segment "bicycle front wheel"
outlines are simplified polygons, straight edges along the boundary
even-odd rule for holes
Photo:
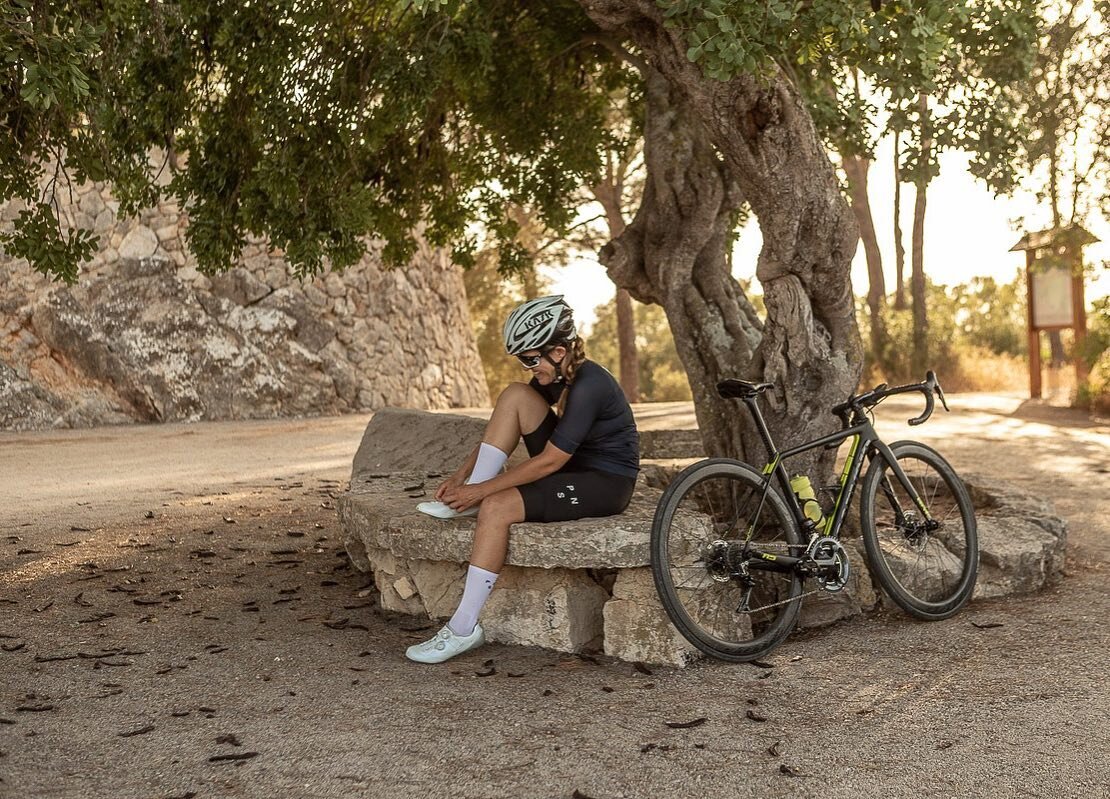
[[[976,580],[979,556],[974,508],[964,484],[941,455],[925,445],[910,441],[899,441],[889,447],[921,504],[908,492],[883,455],[876,455],[866,475],[861,491],[861,524],[867,558],[875,576],[891,599],[911,615],[924,620],[941,620],[954,615],[971,597]]]
[[[673,625],[692,645],[711,656],[730,661],[753,661],[776,646],[790,633],[799,611],[802,581],[796,573],[749,569],[744,564],[751,550],[780,555],[800,556],[805,550],[796,522],[775,487],[764,485],[761,475],[745,464],[727,459],[711,459],[696,463],[676,477],[661,498],[653,521],[651,545],[653,575],[659,597]]]

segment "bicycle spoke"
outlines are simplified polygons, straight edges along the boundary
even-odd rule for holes
[[[924,618],[937,618],[949,615],[965,601],[973,586],[977,555],[973,513],[966,494],[956,495],[958,480],[941,458],[923,446],[904,442],[895,455],[913,493],[909,491],[884,463],[882,477],[872,477],[866,490],[866,514],[870,525],[865,541],[878,578],[891,596],[906,609]]]
[[[754,569],[745,572],[745,545],[759,551],[787,551],[798,544],[793,522],[781,501],[767,502],[762,482],[747,469],[724,463],[711,464],[666,499],[666,525],[653,530],[653,562],[665,607],[676,626],[697,646],[724,658],[743,659],[750,653],[763,651],[788,632],[797,610],[777,604],[800,591],[800,581],[794,575]],[[742,608],[746,595],[749,603]]]

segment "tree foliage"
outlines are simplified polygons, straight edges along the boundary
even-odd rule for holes
[[[593,27],[575,3],[448,3],[440,13],[422,14],[405,2],[325,3],[318,0],[214,1],[77,0],[68,2],[18,0],[6,6],[0,41],[6,49],[2,87],[4,142],[0,157],[0,201],[18,198],[30,208],[4,242],[14,254],[32,255],[38,269],[72,281],[78,260],[89,255],[89,238],[60,230],[47,175],[55,161],[75,180],[109,179],[125,213],[133,213],[165,193],[190,211],[189,244],[203,269],[216,270],[231,265],[250,234],[265,234],[300,274],[349,265],[361,257],[365,236],[386,239],[388,261],[404,262],[414,251],[411,233],[418,228],[432,244],[453,246],[457,261],[470,263],[477,244],[475,222],[499,243],[503,268],[519,267],[525,255],[513,242],[517,226],[505,209],[522,206],[534,209],[551,230],[564,230],[571,222],[572,207],[565,199],[598,171],[609,85],[619,80],[621,68],[600,49],[583,44]],[[171,178],[162,188],[146,158],[152,145],[163,148]]]
[[[1042,3],[1045,23],[1040,32],[1040,45],[1032,74],[1020,85],[1023,114],[1028,124],[1029,134],[1023,141],[1021,153],[1025,184],[1050,211],[1039,224],[1050,222],[1054,228],[1088,224],[1094,214],[1110,219],[1110,0],[1049,0]]]

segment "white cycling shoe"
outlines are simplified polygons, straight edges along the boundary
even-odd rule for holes
[[[476,624],[471,634],[467,636],[456,635],[447,624],[432,638],[427,641],[409,647],[406,651],[406,657],[415,662],[428,664],[441,663],[457,655],[475,648],[484,643],[484,633],[480,624]]]
[[[419,503],[416,508],[421,512],[434,517],[444,519],[451,519],[461,517],[468,517],[477,516],[480,507],[476,505],[461,512],[456,511],[446,504],[439,501],[432,501]]]

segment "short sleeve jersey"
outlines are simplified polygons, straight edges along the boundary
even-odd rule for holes
[[[572,456],[564,470],[599,470],[635,478],[639,471],[639,438],[630,406],[619,384],[610,372],[595,362],[587,360],[582,363],[570,388],[563,414],[550,438],[551,443]],[[529,382],[552,406],[557,403],[565,387],[562,383],[543,386],[534,378]]]

